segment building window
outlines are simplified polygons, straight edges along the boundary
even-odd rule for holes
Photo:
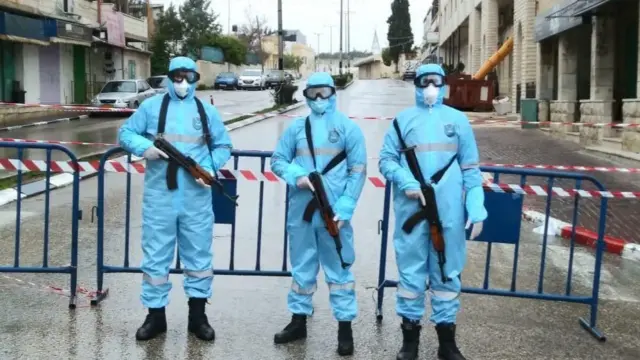
[[[136,63],[134,60],[130,60],[128,61],[129,71],[129,79],[136,79]]]

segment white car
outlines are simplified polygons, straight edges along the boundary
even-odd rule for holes
[[[257,89],[263,90],[266,88],[264,75],[260,69],[247,69],[242,72],[239,77],[238,83],[238,87],[242,89],[256,88]]]
[[[132,80],[114,80],[107,82],[100,92],[92,99],[91,105],[96,107],[107,108],[130,108],[135,109],[146,99],[155,95],[156,91],[144,80],[140,79]]]

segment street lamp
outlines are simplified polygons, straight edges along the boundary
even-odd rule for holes
[[[317,72],[319,68],[319,63],[318,65],[319,60],[320,48],[320,35],[321,37],[322,33],[316,33],[318,32],[314,33],[317,37],[317,53],[315,57],[315,71]]]

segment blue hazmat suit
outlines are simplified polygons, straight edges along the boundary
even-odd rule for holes
[[[146,161],[142,213],[142,242],[143,258],[141,267],[143,274],[141,301],[146,308],[161,308],[168,304],[168,294],[172,287],[169,277],[169,270],[172,265],[177,241],[180,259],[185,275],[183,286],[188,298],[209,298],[212,294],[212,249],[213,226],[212,189],[201,186],[185,169],[179,168],[177,176],[178,189],[168,190],[166,179],[168,163],[162,159]],[[173,82],[169,81],[168,92],[170,99],[166,120],[164,138],[186,156],[193,158],[201,167],[210,172],[216,172],[228,161],[232,147],[231,141],[218,111],[211,104],[203,103],[213,144],[211,153],[204,140],[202,126],[195,99],[195,83],[190,85],[186,96],[181,100],[176,94]],[[119,130],[119,143],[126,150],[137,156],[142,156],[152,145],[157,132],[160,109],[164,93],[145,100]],[[182,68],[196,71],[195,61],[185,57],[176,57],[170,61],[169,71]]]
[[[339,234],[343,245],[342,254],[345,262],[353,264],[355,257],[353,242],[353,230],[350,222],[365,181],[367,156],[364,136],[358,125],[336,109],[336,97],[335,93],[326,101],[305,99],[312,112],[309,116],[317,165],[315,169],[305,134],[305,118],[297,118],[282,134],[271,160],[271,169],[290,186],[286,227],[289,235],[289,248],[292,271],[292,283],[288,298],[288,308],[291,313],[301,315],[313,315],[312,296],[317,288],[316,278],[321,263],[330,292],[330,301],[335,319],[339,321],[352,321],[357,315],[354,277],[349,267],[343,269],[336,250],[334,241],[327,231],[318,210],[315,212],[311,222],[305,222],[302,215],[313,196],[311,190],[298,188],[295,182],[313,171],[321,172],[331,159],[345,149],[347,158],[321,177],[335,216],[344,222]],[[313,73],[308,80],[307,86],[325,85],[335,88],[334,81],[328,73]]]
[[[432,313],[430,319],[434,324],[455,323],[460,304],[459,297],[461,289],[460,275],[466,263],[465,206],[470,222],[475,223],[484,221],[487,216],[484,201],[478,151],[472,128],[465,114],[442,103],[446,90],[440,86],[436,102],[431,107],[424,102],[424,89],[416,87],[415,92],[416,106],[407,109],[396,115],[401,133],[408,147],[414,146],[422,174],[427,182],[438,170],[446,167],[454,155],[458,156],[434,188],[439,213],[443,227],[446,261],[444,268],[449,281],[443,283],[435,249],[431,242],[429,230],[426,220],[417,224],[409,235],[402,230],[402,226],[409,217],[418,211],[421,205],[419,200],[407,198],[405,190],[420,190],[420,185],[410,171],[405,157],[401,156],[399,139],[392,124],[387,132],[380,153],[379,168],[382,175],[393,184],[393,204],[395,215],[394,247],[399,274],[396,310],[398,315],[413,321],[421,321],[425,310],[425,293],[428,287],[431,298]],[[418,68],[416,77],[428,73],[436,73],[444,76],[444,71],[439,65],[425,64]]]

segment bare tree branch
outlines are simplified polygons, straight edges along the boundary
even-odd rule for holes
[[[266,62],[270,55],[263,47],[263,41],[266,36],[274,35],[275,31],[267,26],[267,18],[264,16],[253,16],[251,13],[250,8],[245,9],[246,23],[241,26],[238,32],[239,39],[245,43],[249,52],[255,53],[259,60],[263,71]]]

